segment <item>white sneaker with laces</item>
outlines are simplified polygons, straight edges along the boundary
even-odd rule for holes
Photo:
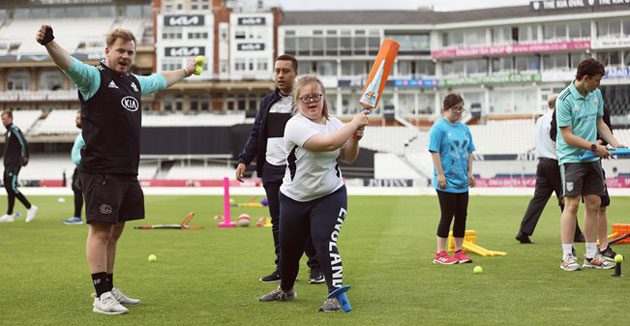
[[[138,305],[141,301],[142,300],[138,299],[129,298],[118,289],[116,288],[112,288],[111,292],[116,300],[121,304],[126,305]]]
[[[568,256],[563,258],[563,260],[560,268],[566,271],[575,271],[580,270],[580,266],[577,261],[577,259],[574,255],[570,255]]]
[[[94,299],[93,308],[93,312],[104,314],[108,314],[112,315],[128,313],[128,309],[123,306],[116,300],[111,292],[104,292],[100,297]]]
[[[34,205],[31,205],[31,207],[27,212],[27,216],[25,220],[26,223],[28,223],[32,221],[35,217],[38,209],[38,207]]]
[[[582,267],[584,268],[603,269],[609,269],[614,268],[616,264],[613,262],[608,261],[604,259],[602,255],[598,253],[594,257],[589,259],[586,256]]]
[[[1,217],[0,218],[0,223],[7,223],[14,222],[14,218],[15,214],[10,214],[12,215],[6,214],[5,214]]]

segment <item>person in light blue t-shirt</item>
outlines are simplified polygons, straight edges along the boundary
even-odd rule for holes
[[[82,190],[78,168],[81,161],[81,150],[85,144],[81,133],[80,131],[75,140],[71,152],[71,159],[75,167],[72,177],[72,182],[71,186],[74,194],[74,213],[72,217],[63,220],[63,223],[67,225],[79,225],[83,224],[82,215],[83,199],[82,194]],[[78,110],[75,121],[77,128],[81,130],[81,112]]]
[[[444,99],[444,116],[434,123],[430,131],[430,141],[429,146],[434,166],[433,186],[437,191],[441,212],[441,217],[437,231],[437,250],[433,263],[438,264],[444,264],[469,263],[473,261],[462,250],[466,221],[468,201],[468,187],[476,185],[472,172],[472,154],[475,148],[469,128],[460,121],[465,110],[463,98],[456,94],[448,94]],[[453,235],[455,239],[455,252],[453,256],[449,256],[445,249],[450,226],[454,216],[455,220],[453,224]]]

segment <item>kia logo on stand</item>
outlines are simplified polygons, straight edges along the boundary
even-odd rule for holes
[[[205,48],[203,47],[166,47],[165,50],[165,56],[170,57],[194,57],[200,55],[205,55]]]
[[[176,16],[164,16],[164,26],[204,26],[204,15],[178,15]]]
[[[131,96],[125,96],[121,101],[121,105],[127,110],[131,112],[133,112],[137,111],[139,107],[139,103],[137,99]]]
[[[239,43],[241,44],[237,44],[237,50],[240,51],[263,51],[265,48],[265,44],[263,43]]]
[[[265,25],[266,23],[265,17],[239,17],[238,20],[238,25]]]

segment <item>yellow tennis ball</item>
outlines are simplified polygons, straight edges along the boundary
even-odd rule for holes
[[[195,64],[198,66],[202,66],[206,64],[206,62],[207,62],[205,57],[201,55],[200,55],[196,57],[195,58]]]
[[[616,256],[615,254],[614,261],[617,263],[622,263],[623,261],[623,256],[621,254],[617,254]]]
[[[476,274],[481,274],[483,272],[483,268],[480,266],[475,266],[473,269],[473,273]]]
[[[200,75],[201,74],[203,70],[201,66],[197,65],[194,71],[195,76],[196,75]]]
[[[153,254],[152,254],[148,256],[148,260],[149,262],[153,262],[157,261],[157,256]]]

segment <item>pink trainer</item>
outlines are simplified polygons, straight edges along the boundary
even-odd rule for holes
[[[434,264],[439,264],[450,265],[458,263],[458,261],[456,258],[449,256],[447,252],[446,251],[442,251],[440,252],[436,252],[435,257],[433,261]]]
[[[457,260],[459,264],[466,263],[472,263],[472,259],[468,256],[467,256],[463,250],[459,250],[454,253],[453,258]]]

